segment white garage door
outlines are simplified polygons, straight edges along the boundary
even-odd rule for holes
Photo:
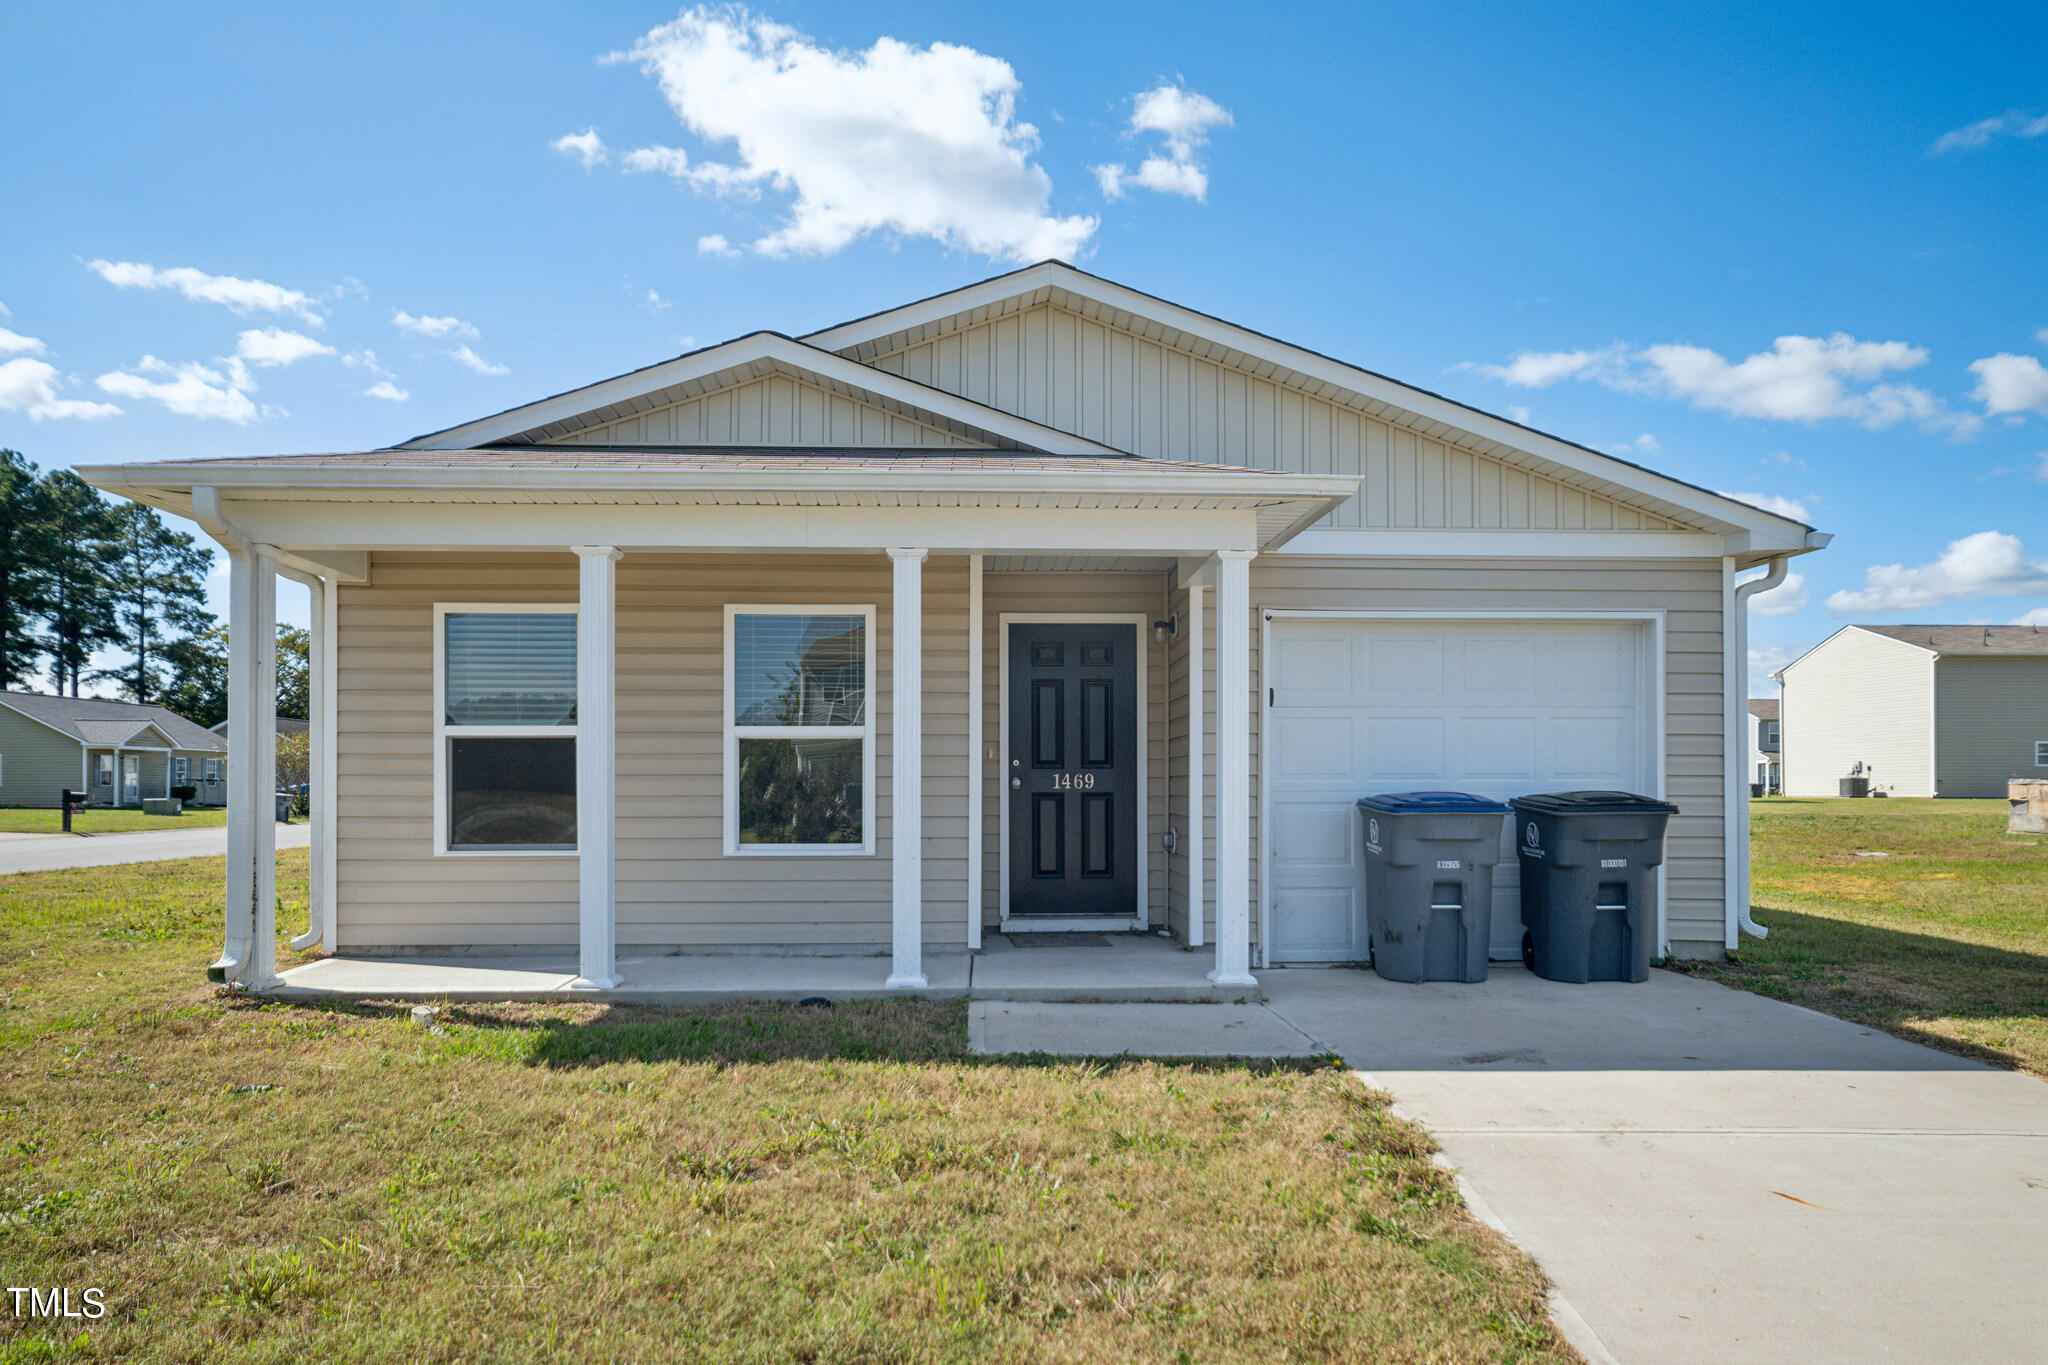
[[[1403,790],[1460,790],[1501,799],[1538,791],[1602,788],[1657,792],[1646,626],[1638,623],[1399,621],[1281,618],[1271,623],[1268,683],[1272,688],[1266,837],[1272,962],[1357,961],[1368,954],[1360,867],[1363,835],[1354,802],[1360,795]],[[1495,958],[1518,957],[1521,936],[1516,859],[1504,828],[1503,859],[1497,869],[1491,950]]]

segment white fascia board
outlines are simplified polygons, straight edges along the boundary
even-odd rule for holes
[[[1047,262],[950,293],[807,335],[806,343],[836,351],[1050,287],[1141,317],[1365,397],[1489,440],[1587,476],[1632,488],[1686,510],[1749,533],[1758,543],[1744,548],[1807,549],[1807,526],[1531,429],[1486,412],[1138,292],[1056,262]]]
[[[949,393],[858,364],[836,354],[776,333],[758,332],[692,354],[408,441],[398,449],[466,449],[515,438],[526,432],[699,378],[753,363],[766,362],[796,374],[836,383],[1039,450],[1056,454],[1117,454],[1112,447],[999,411]]]

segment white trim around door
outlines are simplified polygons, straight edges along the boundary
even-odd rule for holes
[[[1257,922],[1258,932],[1257,966],[1266,968],[1271,939],[1271,903],[1272,875],[1269,847],[1271,781],[1264,762],[1270,754],[1271,715],[1276,683],[1272,673],[1271,626],[1275,620],[1304,619],[1410,622],[1449,621],[1636,623],[1647,627],[1646,705],[1643,710],[1647,753],[1654,755],[1649,794],[1663,800],[1667,796],[1666,643],[1666,612],[1660,608],[1603,610],[1583,609],[1285,609],[1260,606],[1259,690],[1260,760],[1256,775],[1258,822],[1253,855],[1258,872]],[[1669,953],[1667,864],[1658,865],[1658,954]]]
[[[1150,615],[1141,613],[1000,613],[998,619],[999,641],[999,732],[997,790],[999,801],[999,931],[1039,932],[1080,931],[1113,932],[1147,929],[1149,918],[1149,776],[1148,757]],[[1010,801],[1003,780],[1010,767],[1010,658],[1009,627],[1013,624],[1129,624],[1134,628],[1136,652],[1137,789],[1136,907],[1130,917],[1080,916],[1034,916],[1013,925],[1010,914],[1011,838]]]

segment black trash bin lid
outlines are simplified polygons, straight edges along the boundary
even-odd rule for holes
[[[1562,816],[1608,814],[1655,814],[1674,815],[1679,812],[1676,806],[1655,798],[1621,791],[1584,790],[1559,793],[1540,793],[1512,798],[1511,804],[1516,811]]]
[[[1447,791],[1419,791],[1415,792],[1385,793],[1359,798],[1357,804],[1360,809],[1391,813],[1474,813],[1507,814],[1510,808],[1501,802],[1468,793]]]

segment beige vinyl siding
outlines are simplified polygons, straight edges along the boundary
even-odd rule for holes
[[[890,936],[891,570],[886,556],[627,555],[619,562],[617,783],[618,939],[622,945],[887,945]],[[575,858],[441,856],[433,853],[432,618],[438,602],[575,602],[577,569],[571,554],[375,554],[370,586],[341,589],[338,662],[338,940],[343,947],[425,944],[569,944],[577,937]],[[727,857],[723,852],[723,612],[727,603],[874,604],[876,617],[876,854],[858,857]],[[966,560],[947,556],[925,563],[924,907],[928,942],[958,944],[964,939],[966,744]]]
[[[978,442],[810,383],[785,376],[770,376],[552,438],[546,443],[579,445],[696,444],[759,446],[829,446],[982,448]]]
[[[1873,784],[1902,797],[1934,796],[1932,755],[1936,657],[1928,650],[1871,632],[1848,626],[1783,671],[1780,779],[1786,796],[1837,796],[1840,781],[1860,761],[1870,772]]]
[[[1167,650],[1150,642],[1149,622],[1167,614],[1165,573],[989,572],[984,574],[984,752],[1001,752],[1002,700],[1005,684],[1002,672],[1002,616],[1006,613],[1066,614],[1141,613],[1148,624],[1139,628],[1147,655],[1147,696],[1144,701],[1147,754],[1147,821],[1141,836],[1146,869],[1149,923],[1160,923],[1166,911],[1166,861],[1160,839],[1168,823],[1166,730]],[[983,923],[986,927],[1000,923],[1001,879],[1009,874],[1002,857],[1000,829],[1009,796],[999,762],[984,763]],[[928,690],[927,707],[935,700]]]
[[[2048,740],[2048,657],[1994,657],[1942,656],[1936,664],[1936,761],[1939,796],[1957,798],[2004,798],[2010,779],[2048,779],[2048,767],[2035,766],[2035,743]]]
[[[56,807],[61,789],[78,790],[85,773],[81,760],[82,742],[0,706],[0,807]]]
[[[1282,554],[1252,561],[1250,619],[1240,624],[1252,632],[1252,830],[1255,851],[1261,776],[1263,675],[1259,649],[1259,613],[1266,609],[1315,609],[1487,611],[1564,610],[1662,610],[1665,614],[1665,730],[1666,796],[1681,809],[1669,824],[1666,855],[1667,925],[1674,951],[1688,956],[1721,955],[1724,936],[1724,743],[1721,578],[1718,560],[1375,560]],[[1254,857],[1254,905],[1259,868]]]
[[[1361,491],[1317,524],[1332,529],[1669,530],[1678,526],[1670,520],[1491,459],[1252,374],[1197,357],[1049,304],[961,329],[873,359],[873,367],[1140,455],[1312,473],[1356,475]]]

